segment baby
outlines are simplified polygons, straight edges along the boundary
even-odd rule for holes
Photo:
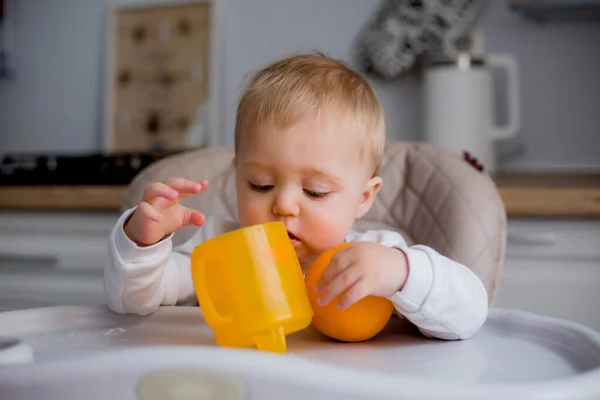
[[[326,250],[344,242],[355,242],[335,255],[317,287],[322,305],[340,295],[339,308],[346,308],[367,295],[383,296],[392,301],[399,316],[408,319],[426,336],[450,340],[465,339],[474,334],[486,320],[488,307],[487,293],[482,283],[470,269],[441,255],[425,245],[409,246],[399,233],[384,230],[361,232],[352,231],[353,223],[368,212],[383,182],[377,173],[386,137],[383,111],[374,93],[364,77],[337,61],[318,54],[292,56],[270,64],[255,74],[239,101],[235,131],[235,172],[239,223],[219,220],[183,206],[179,203],[180,199],[200,193],[209,184],[175,177],[163,183],[152,183],[147,186],[141,203],[120,217],[109,237],[109,257],[105,272],[105,289],[110,309],[120,313],[149,314],[162,305],[197,304],[190,269],[190,253],[199,243],[230,230],[271,221],[283,221],[298,257],[304,265]],[[189,224],[199,227],[194,235],[183,245],[173,248],[171,239],[174,231]]]

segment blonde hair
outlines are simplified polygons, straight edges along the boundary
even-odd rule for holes
[[[349,119],[359,140],[359,149],[361,157],[366,153],[374,163],[374,170],[376,174],[385,147],[385,123],[383,110],[374,92],[364,77],[341,62],[320,54],[302,54],[288,57],[267,65],[252,76],[246,89],[240,99],[237,109],[235,132],[235,153],[238,154],[242,138],[252,133],[264,123],[272,123],[283,129],[292,125],[305,113],[315,114],[331,107]]]

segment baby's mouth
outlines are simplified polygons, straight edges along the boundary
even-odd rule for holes
[[[295,235],[288,231],[288,236],[290,239],[292,243],[292,244],[296,245],[296,244],[300,243],[300,239],[298,239]]]

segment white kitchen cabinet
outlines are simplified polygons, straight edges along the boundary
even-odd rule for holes
[[[84,305],[104,304],[103,282],[103,269],[106,259],[108,234],[119,216],[115,213],[41,212],[5,212],[0,213],[0,311],[4,310],[56,305]]]
[[[570,219],[509,219],[507,256],[501,279],[498,306],[523,309],[546,315],[563,318],[578,322],[600,331],[600,220]]]

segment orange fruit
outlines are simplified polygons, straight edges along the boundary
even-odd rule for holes
[[[392,302],[386,298],[374,296],[367,296],[344,310],[337,309],[337,304],[341,295],[337,297],[324,306],[320,306],[316,301],[319,295],[315,290],[315,286],[318,282],[322,274],[328,266],[333,255],[344,247],[351,245],[351,243],[344,243],[321,254],[310,266],[306,274],[305,279],[308,295],[314,313],[312,323],[320,332],[331,338],[346,342],[358,342],[370,339],[379,333],[388,323],[394,310]]]

